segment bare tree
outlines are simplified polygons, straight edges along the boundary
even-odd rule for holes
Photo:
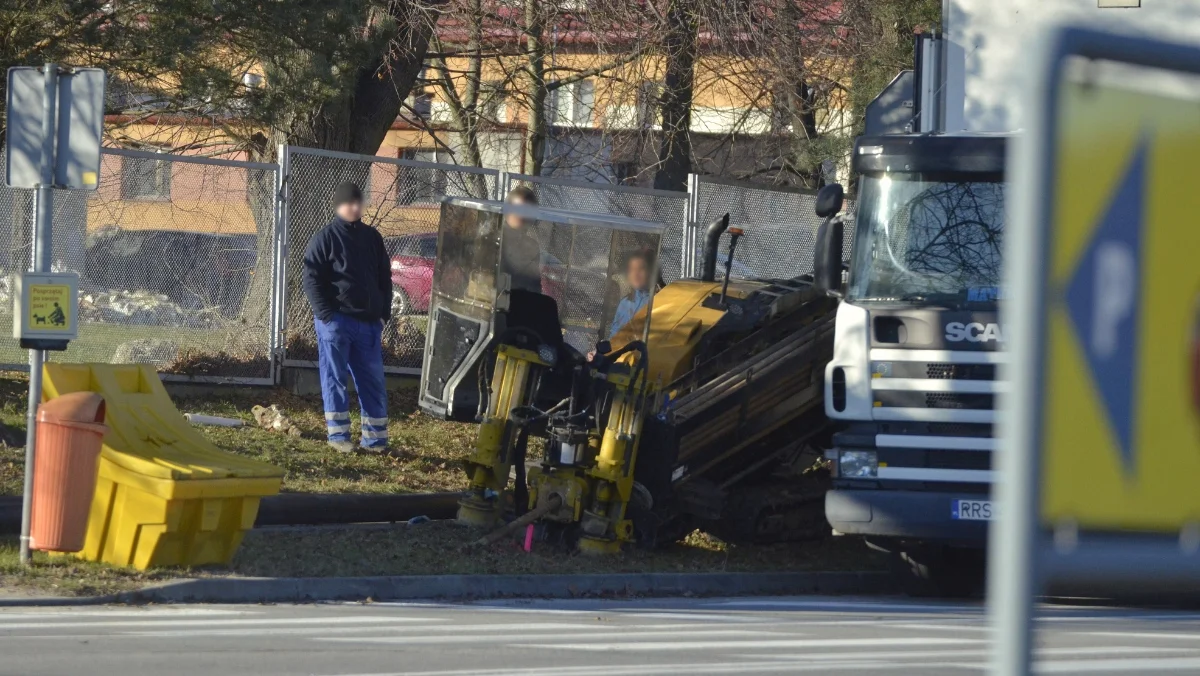
[[[698,45],[698,33],[701,22],[699,0],[669,0],[666,11],[664,37],[662,45],[663,57],[666,63],[661,99],[662,138],[658,159],[659,166],[654,178],[654,186],[660,189],[686,191],[687,176],[692,170],[691,115],[694,102],[695,70]]]
[[[646,47],[619,34],[608,24],[612,17],[593,6],[584,11],[568,0],[523,0],[519,3],[491,3],[478,0],[450,0],[433,38],[426,81],[435,88],[444,116],[428,121],[433,130],[448,133],[452,140],[443,138],[461,163],[480,166],[485,162],[491,132],[516,133],[522,135],[521,165],[526,173],[541,174],[546,161],[546,149],[556,123],[554,108],[568,102],[575,84],[596,78],[615,79],[617,70],[637,60]],[[586,34],[591,53],[568,53],[559,60],[556,40],[564,38],[573,43]],[[621,40],[619,49],[607,42]]]

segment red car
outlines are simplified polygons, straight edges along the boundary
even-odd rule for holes
[[[384,239],[391,258],[391,276],[393,287],[392,312],[393,316],[427,312],[429,308],[437,247],[437,233],[431,233]]]
[[[425,233],[384,239],[391,259],[391,276],[393,287],[392,316],[425,313],[429,310],[433,277],[437,248],[437,233]],[[543,291],[555,298],[561,298],[564,267],[558,259],[548,253],[542,252]]]

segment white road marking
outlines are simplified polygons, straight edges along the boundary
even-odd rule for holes
[[[1192,621],[1200,621],[1200,614],[1183,612],[1171,614],[1139,614],[1139,611],[1128,611],[1113,609],[1112,614],[1098,615],[1063,615],[1041,616],[1036,619],[1040,622],[1108,622],[1136,620],[1141,621],[1160,621],[1164,620],[1185,622]]]
[[[309,635],[358,633],[381,631],[427,638],[431,643],[446,638],[430,634],[452,633],[458,636],[473,634],[483,635],[474,637],[475,641],[486,640],[488,634],[510,640],[513,632],[536,632],[570,630],[590,631],[597,629],[598,624],[538,623],[518,623],[513,624],[462,625],[447,624],[417,627],[412,624],[396,625],[333,627],[324,626],[277,628],[272,627],[241,629],[202,629],[128,632],[106,635],[118,637],[179,637],[208,636],[244,636],[248,638],[263,636]]]
[[[764,654],[758,653],[740,655],[748,661],[759,660],[805,661],[858,660],[885,660],[978,657],[983,658],[991,655],[987,648],[982,647],[977,649],[953,650],[905,650],[882,652],[813,652]],[[1114,647],[1099,647],[1041,648],[1035,652],[1039,657],[1121,655],[1148,655],[1170,653],[1174,654],[1196,652],[1189,649],[1158,647],[1118,646]]]
[[[958,631],[987,632],[991,630],[988,626],[984,625],[962,624],[955,625],[926,623],[914,623],[902,622],[900,623],[880,623],[883,626],[890,629],[905,629],[929,631]]]
[[[933,638],[926,637],[913,638],[868,637],[848,639],[764,639],[741,641],[700,641],[679,642],[643,641],[623,643],[577,643],[573,644],[535,643],[521,643],[522,647],[543,649],[638,652],[708,649],[743,649],[848,647],[861,646],[865,647],[910,645],[923,646],[983,643],[982,639]]]
[[[11,611],[0,609],[0,625],[11,619],[33,619],[95,617],[108,618],[131,617],[190,617],[248,615],[262,615],[262,612],[239,609],[220,609],[177,607],[149,607],[145,608],[79,610],[49,609],[34,611],[27,610]]]
[[[971,606],[947,603],[943,605],[907,603],[902,602],[840,601],[778,600],[748,600],[728,600],[704,605],[712,607],[739,607],[749,609],[759,608],[808,609],[822,611],[836,610],[840,611],[855,610],[867,612],[888,611],[912,612],[919,611],[928,611],[941,612],[952,611],[975,615],[981,614],[984,610],[982,606]]]
[[[775,623],[775,618],[753,617],[737,615],[722,614],[718,612],[710,613],[688,613],[662,612],[643,612],[634,610],[621,612],[622,616],[640,619],[648,618],[655,619],[690,620],[701,622],[753,623]]]
[[[414,671],[331,675],[329,676],[644,676],[665,676],[701,674],[739,674],[791,673],[812,671],[825,672],[835,670],[865,669],[882,670],[925,668],[939,668],[946,665],[937,662],[893,664],[880,662],[860,661],[845,664],[765,663],[715,662],[679,664],[606,665],[575,667],[514,668],[508,669],[474,669],[412,672]]]
[[[1035,673],[1075,673],[1090,674],[1106,672],[1123,672],[1131,674],[1140,674],[1153,671],[1176,671],[1195,674],[1200,668],[1200,657],[1165,657],[1161,658],[1142,658],[1091,660],[1075,660],[1037,663],[1034,668]]]
[[[538,632],[576,630],[587,632],[601,632],[618,636],[627,634],[640,635],[659,633],[669,634],[668,630],[686,629],[690,633],[712,633],[710,628],[695,624],[624,625],[597,622],[589,624],[575,623],[504,623],[466,625],[460,624],[445,624],[419,627],[412,624],[393,626],[308,627],[231,629],[200,629],[128,632],[103,635],[118,637],[181,637],[206,636],[243,636],[247,637],[322,634],[341,634],[386,631],[392,636],[426,637],[432,642],[446,642],[445,637],[435,636],[431,634],[453,634],[457,637],[472,635],[471,641],[487,641],[490,635],[505,641],[513,641],[513,632]],[[743,631],[753,635],[762,635],[762,631]],[[35,638],[54,638],[56,635],[48,635]],[[18,638],[34,638],[27,635]]]
[[[742,636],[751,637],[762,636],[763,632],[756,630],[727,630],[698,628],[692,631],[663,631],[645,630],[634,632],[597,631],[560,637],[550,636],[526,637],[507,634],[503,625],[496,625],[494,637],[514,647],[527,647],[526,641],[532,639],[540,642],[560,639],[570,641],[597,639],[621,639],[626,642],[612,645],[634,645],[633,641],[639,641],[644,637],[655,639],[692,639],[691,647],[706,647],[711,644],[703,641],[708,637],[723,637]],[[374,636],[318,638],[314,640],[329,642],[387,644],[478,644],[482,639],[478,636]],[[547,644],[554,647],[575,648],[575,644],[553,644]],[[679,643],[672,640],[671,646]]]
[[[1200,632],[1196,633],[1160,632],[1093,632],[1077,632],[1084,635],[1095,636],[1129,638],[1162,639],[1200,641]]]
[[[405,616],[378,616],[277,618],[258,618],[252,619],[230,618],[216,618],[209,620],[173,620],[169,618],[161,618],[150,620],[131,620],[80,622],[26,622],[0,623],[0,630],[31,629],[76,628],[168,627],[208,627],[298,625],[377,624],[424,622],[445,622],[449,619],[440,619]]]

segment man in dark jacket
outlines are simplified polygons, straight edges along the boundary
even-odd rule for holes
[[[362,414],[361,448],[380,453],[387,448],[387,401],[381,342],[383,324],[390,318],[392,289],[389,259],[381,236],[376,229],[362,223],[362,193],[354,183],[344,183],[337,188],[334,198],[336,218],[312,237],[303,259],[303,287],[314,313],[319,355],[320,376],[329,444],[341,452],[353,452],[354,446],[351,441],[349,403],[347,392],[347,371],[354,379]]]

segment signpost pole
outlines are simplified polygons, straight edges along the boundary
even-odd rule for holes
[[[57,106],[58,73],[56,64],[45,64],[44,69],[44,104],[42,124],[42,153],[40,169],[41,179],[36,192],[36,219],[32,266],[33,272],[50,272],[52,260],[52,222],[54,169],[55,161],[54,154],[56,131],[55,118]],[[29,352],[30,369],[27,420],[27,436],[20,545],[20,561],[24,566],[30,563],[30,538],[34,459],[34,452],[36,441],[36,416],[42,393],[44,351],[32,348]]]
[[[1043,365],[1038,346],[1042,329],[1039,314],[1047,278],[1042,229],[1032,225],[1049,221],[1041,200],[1051,167],[1040,161],[1042,148],[1035,141],[1050,122],[1048,114],[1034,106],[1026,121],[1026,131],[1010,147],[1008,167],[1022,167],[1023,171],[1012,171],[1009,180],[1012,197],[1005,216],[1012,225],[1005,249],[1006,260],[1027,262],[1021,266],[1010,266],[1005,275],[1010,298],[1004,317],[1011,360],[1007,375],[1013,389],[1003,397],[1006,420],[999,428],[996,493],[999,517],[989,533],[988,600],[993,642],[992,676],[1025,676],[1032,672],[1035,604],[1043,581],[1040,560],[1041,447],[1038,398],[1034,396],[1041,383]],[[1034,100],[1053,100],[1054,74],[1045,66],[1056,43],[1047,42],[1032,53],[1030,71],[1036,79],[1029,84]]]

